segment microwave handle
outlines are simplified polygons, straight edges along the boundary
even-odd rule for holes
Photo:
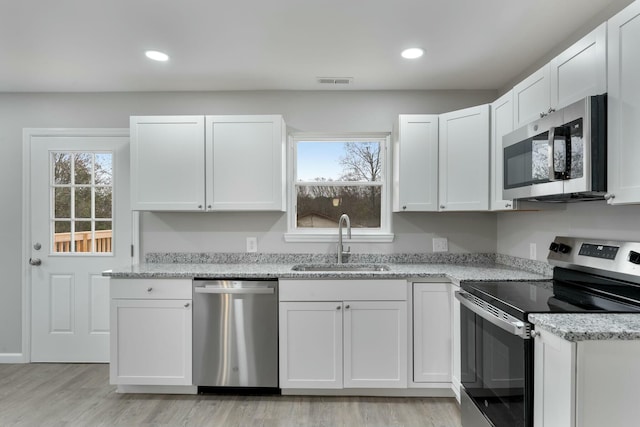
[[[550,130],[548,143],[549,157],[548,163],[549,167],[549,181],[555,181],[567,179],[570,175],[571,163],[571,141],[566,132],[565,127],[557,127],[553,126]],[[565,167],[561,175],[555,170],[555,144],[556,134],[559,129],[561,134],[564,138],[565,146]]]

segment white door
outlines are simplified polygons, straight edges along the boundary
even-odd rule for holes
[[[102,271],[130,263],[132,227],[129,192],[129,149],[127,136],[96,136],[96,132],[83,135],[76,131],[73,135],[40,136],[36,133],[31,134],[27,142],[30,150],[30,236],[29,247],[31,310],[31,360],[37,362],[105,362],[109,360],[109,280],[101,275]]]

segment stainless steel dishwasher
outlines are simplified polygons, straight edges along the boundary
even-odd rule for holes
[[[204,392],[213,387],[270,389],[273,393],[278,387],[278,280],[208,280],[194,279],[193,284],[193,383],[199,387],[199,392]]]

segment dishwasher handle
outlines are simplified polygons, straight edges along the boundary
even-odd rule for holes
[[[234,288],[212,287],[195,287],[194,290],[195,293],[206,294],[274,294],[276,290],[272,287],[249,288],[240,288],[242,287]]]

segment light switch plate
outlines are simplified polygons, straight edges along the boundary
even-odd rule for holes
[[[446,238],[433,238],[433,252],[448,252],[448,239]]]
[[[246,251],[250,253],[254,253],[257,252],[257,237],[247,237],[246,240]]]

